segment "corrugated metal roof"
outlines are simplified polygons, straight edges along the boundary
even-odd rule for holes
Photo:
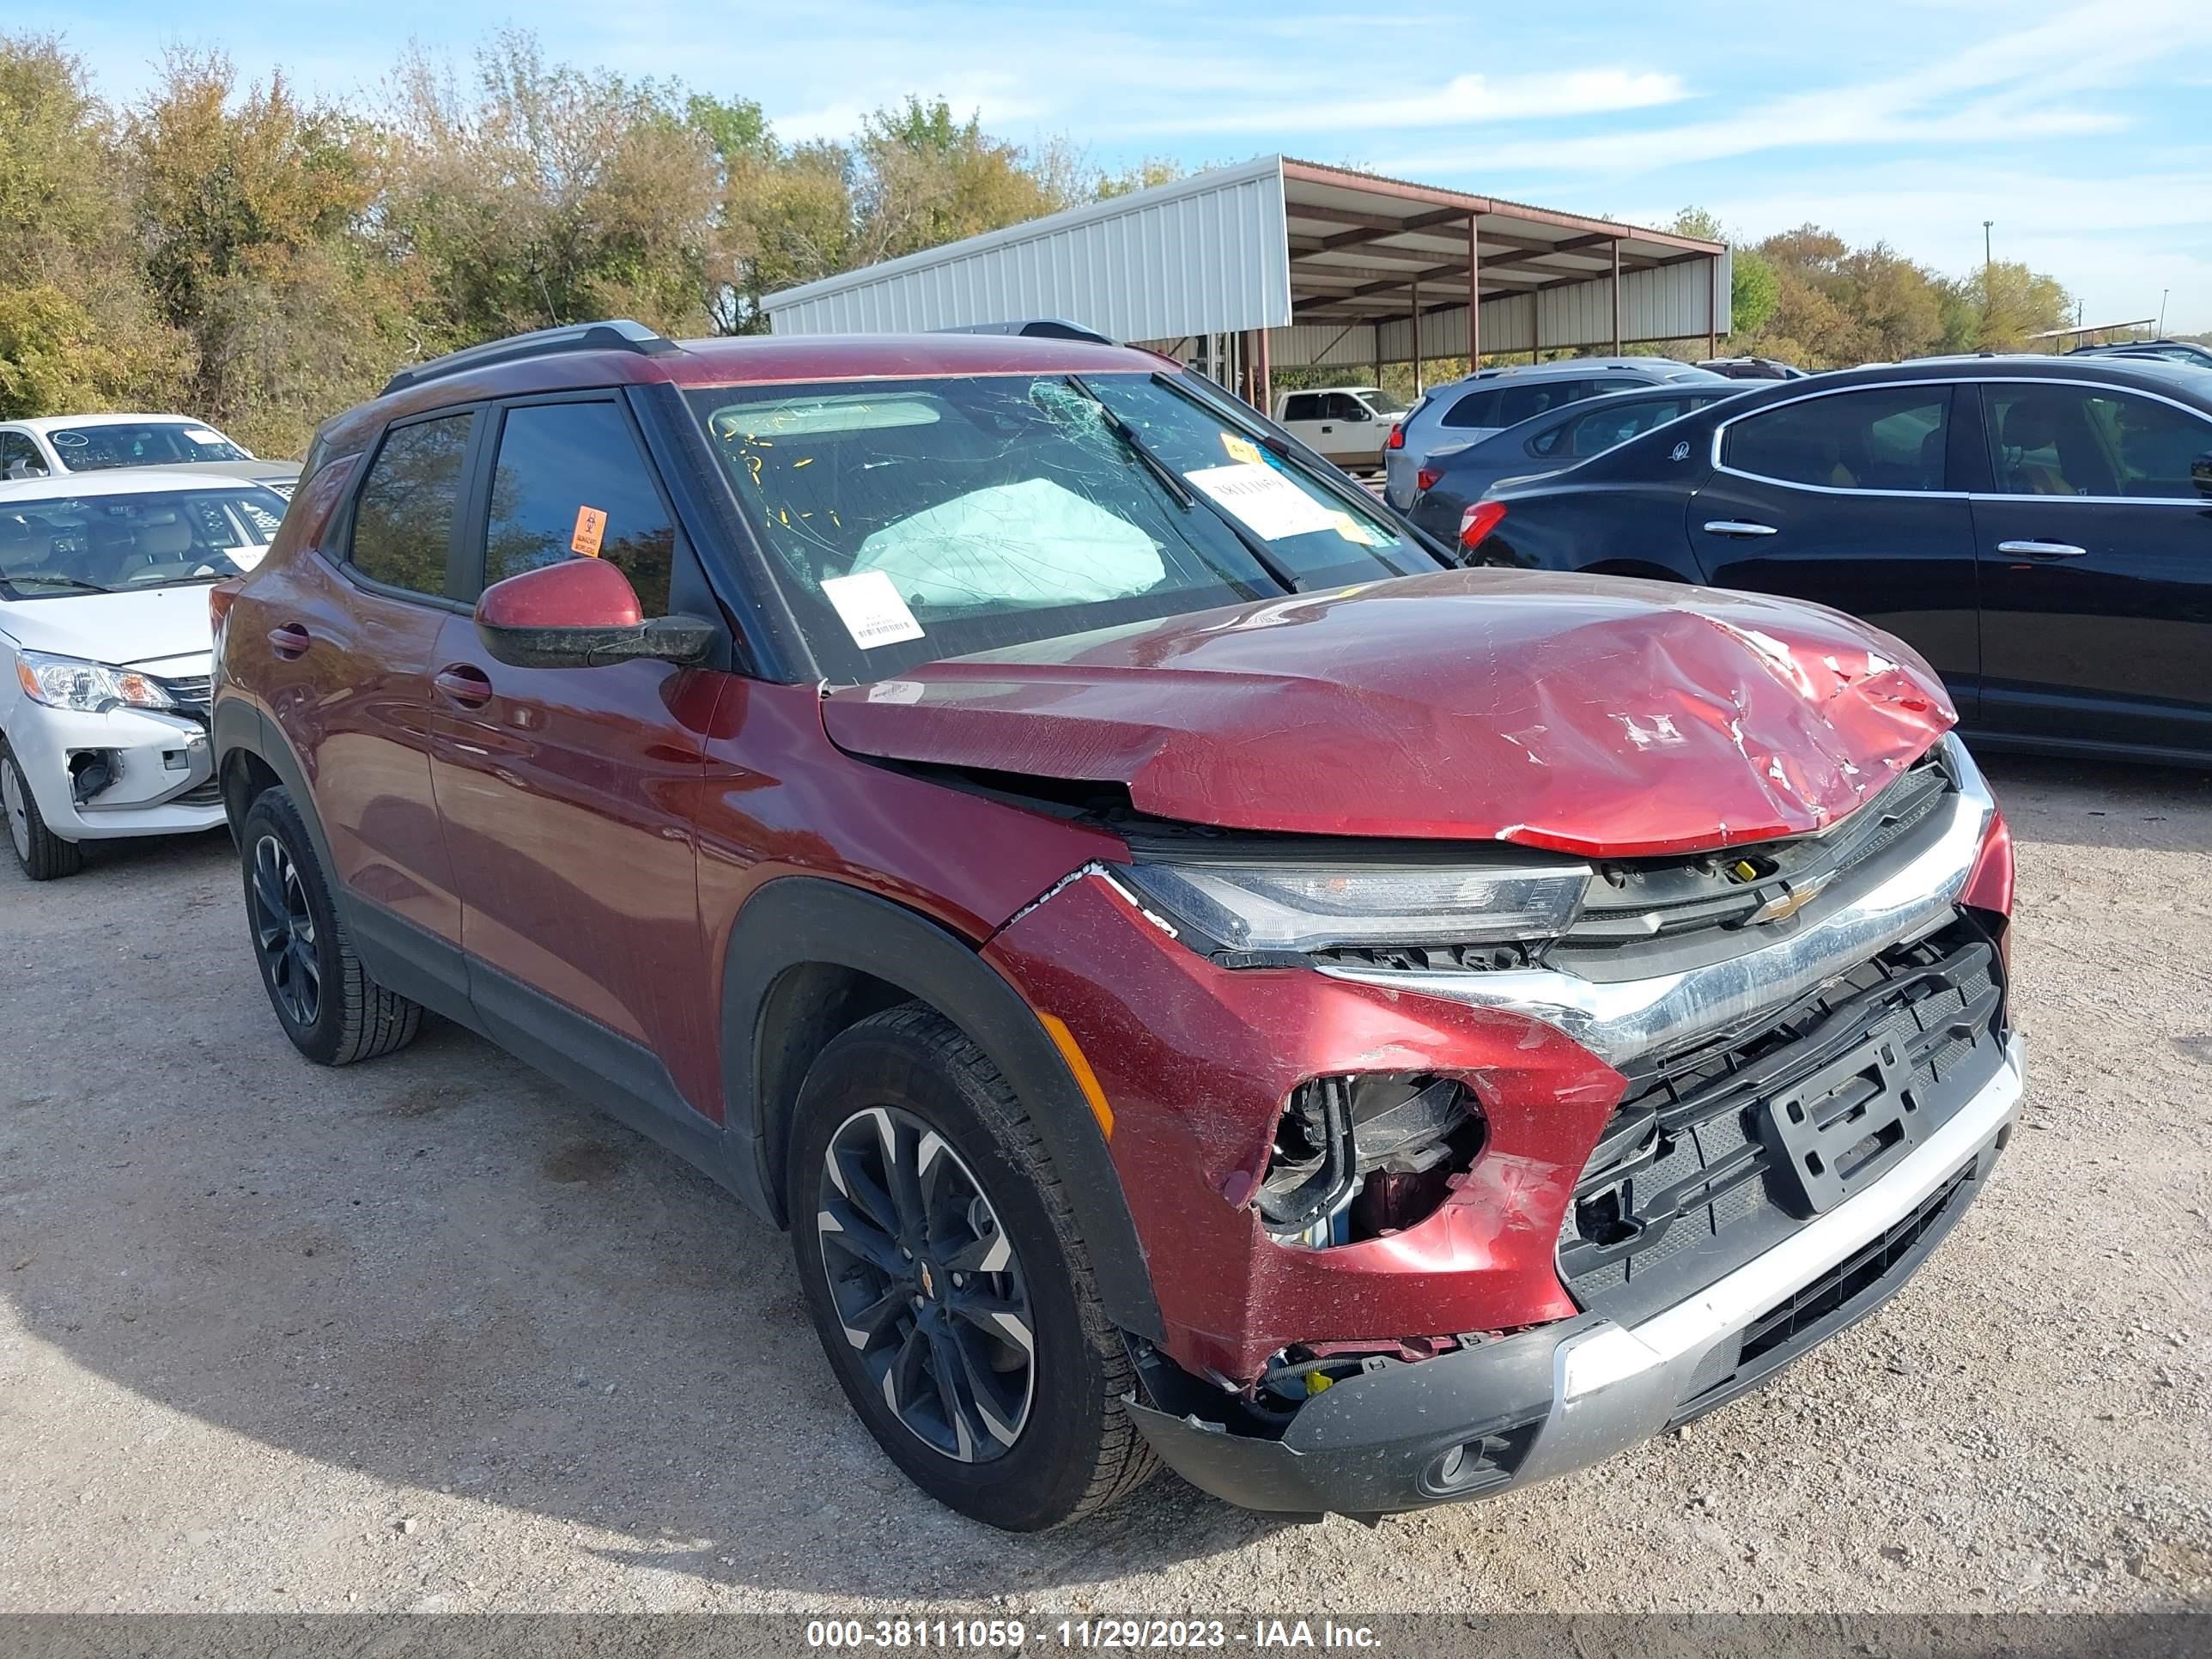
[[[1728,329],[1728,251],[1720,244],[1271,155],[769,295],[762,302],[777,334],[922,331],[1039,318],[1061,318],[1123,340],[1162,342],[1263,328],[1274,332],[1277,363],[1303,362],[1302,348],[1336,362],[1363,349],[1376,362],[1413,356],[1412,310],[1421,309],[1421,356],[1458,356],[1466,350],[1470,226],[1480,226],[1483,344],[1489,352],[1603,345],[1613,337],[1613,270],[1620,270],[1621,341],[1688,338]]]
[[[769,295],[762,302],[778,333],[926,330],[1031,317],[1060,317],[1127,341],[1277,326],[1290,319],[1289,258],[1279,158],[1270,156],[1244,167],[1211,172]]]

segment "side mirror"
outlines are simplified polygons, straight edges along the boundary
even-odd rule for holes
[[[2209,499],[2212,499],[2212,451],[2197,455],[2191,463],[2191,476],[2197,490]]]
[[[645,620],[635,592],[620,568],[599,558],[576,557],[511,576],[484,589],[475,607],[474,622],[486,649],[495,659],[515,666],[591,667],[637,658],[690,664],[703,659],[712,648],[715,629],[710,622],[682,615]]]

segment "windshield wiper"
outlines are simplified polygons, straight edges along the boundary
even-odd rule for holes
[[[1105,426],[1154,477],[1186,512],[1196,506],[1196,496],[1180,476],[1164,461],[1128,422],[1079,376],[1068,375],[1066,383],[1095,404]]]
[[[0,577],[12,586],[34,583],[66,586],[76,590],[91,592],[109,593],[118,590],[72,576],[44,574],[20,574]]]
[[[1160,456],[1127,421],[1079,375],[1068,375],[1066,383],[1094,404],[1101,412],[1103,423],[1157,479],[1186,513],[1199,504],[1200,497]],[[1233,533],[1259,565],[1288,592],[1301,591],[1297,576],[1274,556],[1264,541],[1208,495],[1204,503],[1209,511]]]

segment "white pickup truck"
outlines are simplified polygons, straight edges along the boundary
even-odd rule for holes
[[[1283,392],[1276,399],[1273,418],[1294,437],[1337,465],[1347,470],[1379,468],[1383,463],[1382,450],[1392,426],[1404,412],[1387,393],[1370,386]]]

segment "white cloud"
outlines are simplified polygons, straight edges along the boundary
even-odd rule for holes
[[[2081,106],[2083,97],[2125,84],[2146,64],[2212,38],[2212,9],[2197,0],[2100,0],[1893,76],[1860,83],[1818,88],[1754,102],[1726,117],[1668,127],[1395,155],[1376,163],[1386,172],[1415,173],[1455,173],[1477,168],[1618,175],[1784,149],[1994,141],[2112,131],[2125,122],[2118,113]]]
[[[1380,131],[1432,126],[1455,127],[1519,119],[1549,119],[1657,106],[1680,100],[1688,94],[1679,76],[1658,71],[1601,68],[1590,70],[1497,77],[1466,73],[1426,90],[1416,88],[1387,98],[1354,100],[1321,92],[1292,103],[1270,102],[1227,111],[1164,115],[1117,130],[1128,132],[1200,133]]]

